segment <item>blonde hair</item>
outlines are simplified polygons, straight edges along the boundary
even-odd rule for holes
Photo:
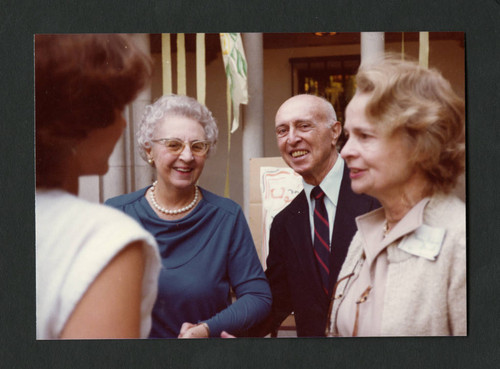
[[[369,94],[370,98],[365,113],[368,119],[375,124],[379,124],[389,135],[400,131],[413,149],[412,164],[420,168],[426,176],[432,188],[432,192],[450,192],[456,184],[459,176],[465,171],[465,106],[463,100],[456,95],[448,81],[436,70],[423,68],[413,61],[404,61],[391,53],[381,59],[361,66],[356,76],[357,86],[357,93]]]

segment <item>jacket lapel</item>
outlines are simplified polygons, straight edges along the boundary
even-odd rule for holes
[[[330,286],[331,290],[337,280],[340,269],[344,260],[353,237],[357,229],[355,219],[358,216],[368,212],[380,206],[376,200],[366,195],[355,194],[352,190],[347,165],[345,165],[340,188],[332,237],[332,249],[331,258],[332,271],[330,274]]]

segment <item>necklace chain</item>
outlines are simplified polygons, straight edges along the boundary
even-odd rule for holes
[[[157,181],[155,181],[152,185],[152,186],[150,194],[151,203],[152,201],[154,207],[159,211],[165,214],[172,215],[183,213],[193,208],[195,205],[199,197],[199,190],[197,186],[195,186],[195,196],[192,202],[186,206],[182,208],[173,210],[167,209],[159,205],[157,201],[156,202],[155,194],[154,194],[157,183]]]
[[[383,231],[383,237],[386,237],[387,233],[388,235],[389,230],[389,226],[387,220],[386,220],[384,224]]]

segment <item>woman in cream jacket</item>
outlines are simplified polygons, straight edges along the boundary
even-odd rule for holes
[[[357,76],[357,92],[347,107],[345,128],[348,139],[341,152],[350,170],[351,185],[354,192],[370,194],[381,202],[382,208],[357,218],[358,231],[354,237],[337,282],[327,334],[337,336],[381,336],[466,335],[466,263],[465,206],[462,201],[450,194],[465,166],[464,123],[464,104],[439,72],[422,68],[415,63],[388,56],[382,60],[361,66]]]

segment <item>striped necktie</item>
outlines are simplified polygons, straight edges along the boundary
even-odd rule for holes
[[[318,264],[318,268],[320,273],[324,291],[326,295],[328,295],[329,287],[329,281],[330,265],[329,260],[330,256],[329,239],[329,229],[328,216],[324,202],[324,198],[325,194],[319,186],[317,186],[311,191],[311,196],[315,199],[314,220],[314,253]]]

